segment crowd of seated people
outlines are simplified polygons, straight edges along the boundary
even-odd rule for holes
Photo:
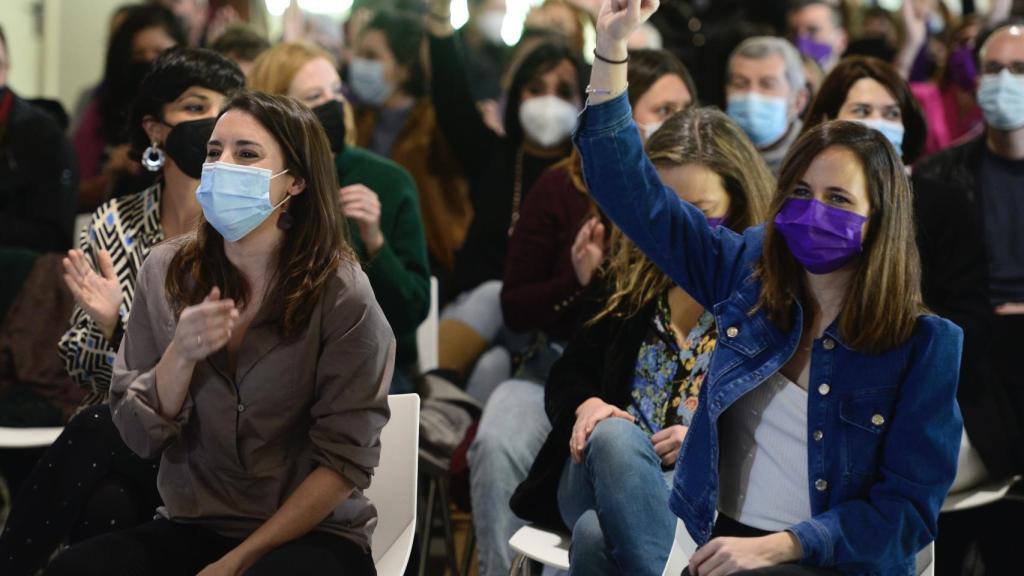
[[[515,556],[509,539],[528,524],[567,535],[570,575],[658,576],[681,539],[695,544],[682,574],[778,576],[918,574],[918,554],[932,545],[938,574],[1012,574],[1024,470],[1024,383],[1013,361],[1024,347],[1024,17],[1010,0],[983,3],[905,0],[894,10],[854,1],[465,0],[465,24],[453,0],[354,0],[338,22],[289,5],[271,36],[263,3],[153,0],[117,7],[103,31],[102,77],[69,110],[9,81],[12,61],[27,66],[0,26],[0,368],[0,426],[63,426],[52,445],[34,450],[0,449],[0,575],[376,575],[373,544],[379,505],[366,496],[380,462],[390,394],[418,393],[428,400],[442,382],[476,421],[449,431],[457,451],[431,455],[460,480],[440,484],[469,516],[475,575],[508,575]],[[1010,494],[967,511],[942,511],[947,498],[996,485]],[[409,572],[435,570],[430,525],[419,533]],[[434,305],[439,319],[434,334],[421,330]],[[436,344],[437,358],[420,357],[424,337]]]

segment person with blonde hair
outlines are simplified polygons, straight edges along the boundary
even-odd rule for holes
[[[570,342],[562,358],[553,367],[545,390],[545,406],[553,427],[526,480],[511,501],[514,510],[529,521],[566,525],[572,532],[570,563],[572,574],[601,574],[660,575],[670,550],[675,521],[668,504],[671,475],[682,441],[697,409],[701,388],[719,337],[714,316],[659,269],[619,229],[613,229],[609,259],[597,283],[597,296],[589,304],[589,322]],[[763,221],[774,181],[767,167],[743,133],[726,115],[710,108],[698,108],[672,116],[648,141],[647,154],[660,176],[679,197],[699,207],[712,227],[723,226],[738,233]],[[586,451],[577,448],[585,442],[590,443]]]
[[[412,389],[411,380],[417,359],[415,330],[428,314],[430,291],[430,271],[416,185],[409,173],[400,165],[356,145],[351,107],[342,94],[342,83],[333,58],[324,49],[305,43],[281,43],[264,52],[256,61],[248,80],[249,88],[293,97],[312,109],[327,133],[340,186],[339,202],[351,230],[353,246],[365,267],[375,294],[398,340],[398,350],[393,391],[408,391]]]

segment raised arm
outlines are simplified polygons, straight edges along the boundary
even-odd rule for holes
[[[448,143],[461,165],[464,172],[471,180],[486,168],[486,163],[500,137],[486,126],[472,98],[462,60],[450,21],[450,0],[430,0],[428,23],[431,74],[431,94],[439,125]]]

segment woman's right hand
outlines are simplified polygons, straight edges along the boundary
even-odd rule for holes
[[[232,299],[221,299],[220,288],[214,287],[202,303],[185,308],[181,314],[174,335],[174,343],[178,352],[187,362],[199,362],[226,345],[230,338],[239,316],[239,312]]]
[[[119,321],[119,311],[122,299],[121,287],[109,253],[105,250],[100,250],[97,254],[99,273],[95,271],[83,251],[74,249],[67,252],[67,257],[62,260],[64,271],[63,278],[76,303],[100,329],[108,340],[112,338]]]
[[[624,46],[630,36],[637,29],[655,13],[660,5],[660,0],[604,0],[598,14],[596,27],[597,33],[597,46],[599,50],[612,44],[620,43]]]
[[[578,464],[582,462],[583,454],[587,441],[597,424],[603,420],[613,417],[624,419],[635,423],[635,418],[627,412],[605,402],[599,398],[591,397],[582,403],[576,410],[576,420],[570,440],[570,454],[574,462]]]
[[[604,258],[605,248],[605,227],[597,217],[592,217],[581,227],[571,248],[571,260],[577,279],[581,286],[588,286],[592,279],[595,272],[600,266]]]

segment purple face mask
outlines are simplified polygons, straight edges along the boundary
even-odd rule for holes
[[[824,70],[826,65],[832,54],[833,49],[830,44],[816,42],[810,36],[799,36],[796,41],[796,46],[802,54],[812,59]]]
[[[707,222],[711,228],[716,228],[724,224],[726,217],[707,217]]]
[[[861,230],[867,218],[858,214],[826,205],[815,200],[795,198],[789,198],[774,220],[775,229],[782,235],[794,257],[809,272],[816,274],[825,274],[838,270],[862,252]]]

